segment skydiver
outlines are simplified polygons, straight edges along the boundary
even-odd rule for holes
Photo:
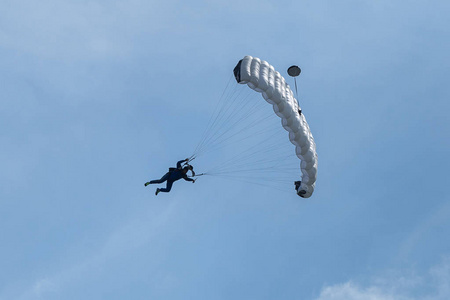
[[[186,159],[177,162],[177,168],[169,168],[169,172],[166,173],[161,179],[157,180],[153,180],[145,183],[145,186],[152,184],[158,184],[167,181],[166,188],[157,188],[155,194],[156,196],[160,192],[170,192],[171,189],[174,182],[182,178],[187,181],[191,181],[191,182],[195,183],[195,179],[190,178],[187,176],[187,172],[190,171],[192,172],[192,176],[195,176],[192,166],[187,163],[190,159]],[[184,167],[182,165],[183,161],[186,163]]]

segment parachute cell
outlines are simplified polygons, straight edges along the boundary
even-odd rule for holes
[[[281,118],[283,128],[289,132],[289,140],[295,147],[296,156],[301,160],[300,167],[302,173],[301,184],[296,185],[297,194],[303,198],[307,198],[311,196],[314,190],[317,176],[317,168],[318,162],[316,150],[316,145],[305,117],[291,89],[279,72],[275,71],[274,67],[265,61],[249,56],[247,56],[240,60],[233,71],[237,82],[241,84],[246,84],[252,89],[261,93],[264,99],[269,103],[273,105],[274,112]],[[289,75],[297,77],[300,73],[300,68],[293,66],[288,71]]]

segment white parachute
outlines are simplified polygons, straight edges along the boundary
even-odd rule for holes
[[[296,184],[297,194],[304,198],[310,197],[314,191],[317,174],[318,161],[315,142],[305,117],[291,89],[279,72],[275,71],[274,67],[265,61],[250,56],[246,56],[240,60],[234,69],[234,74],[237,82],[241,84],[246,84],[252,89],[261,93],[264,99],[269,103],[273,105],[273,110],[282,120],[282,125],[285,130],[289,132],[289,137],[290,141],[295,147],[296,156],[301,160],[300,166],[302,174],[301,183]]]

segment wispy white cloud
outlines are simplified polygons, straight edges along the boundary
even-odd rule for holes
[[[432,278],[432,284],[436,287],[435,291],[435,295],[426,298],[427,300],[436,299],[450,299],[450,257],[446,257],[443,261],[441,265],[436,266],[430,270],[430,274]]]
[[[383,278],[377,278],[367,285],[359,284],[355,281],[351,280],[345,283],[327,286],[323,287],[319,296],[314,300],[433,300],[443,300],[450,299],[450,257],[445,257],[440,264],[430,269],[429,272],[421,276],[417,276],[413,274],[404,275],[400,275],[396,272],[395,274],[391,274]]]
[[[384,300],[405,299],[409,299],[403,296],[393,295],[391,291],[386,291],[379,287],[374,286],[366,287],[362,287],[352,282],[348,282],[343,284],[335,285],[323,288],[320,295],[316,300]]]

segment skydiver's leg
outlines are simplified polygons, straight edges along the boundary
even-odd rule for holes
[[[172,188],[173,182],[172,180],[167,180],[167,183],[166,188],[162,188],[158,190],[161,192],[170,192],[171,188]]]
[[[161,179],[157,180],[153,180],[149,182],[145,183],[145,187],[146,186],[150,184],[157,184],[162,183],[167,180],[170,174],[168,173],[166,173]]]

